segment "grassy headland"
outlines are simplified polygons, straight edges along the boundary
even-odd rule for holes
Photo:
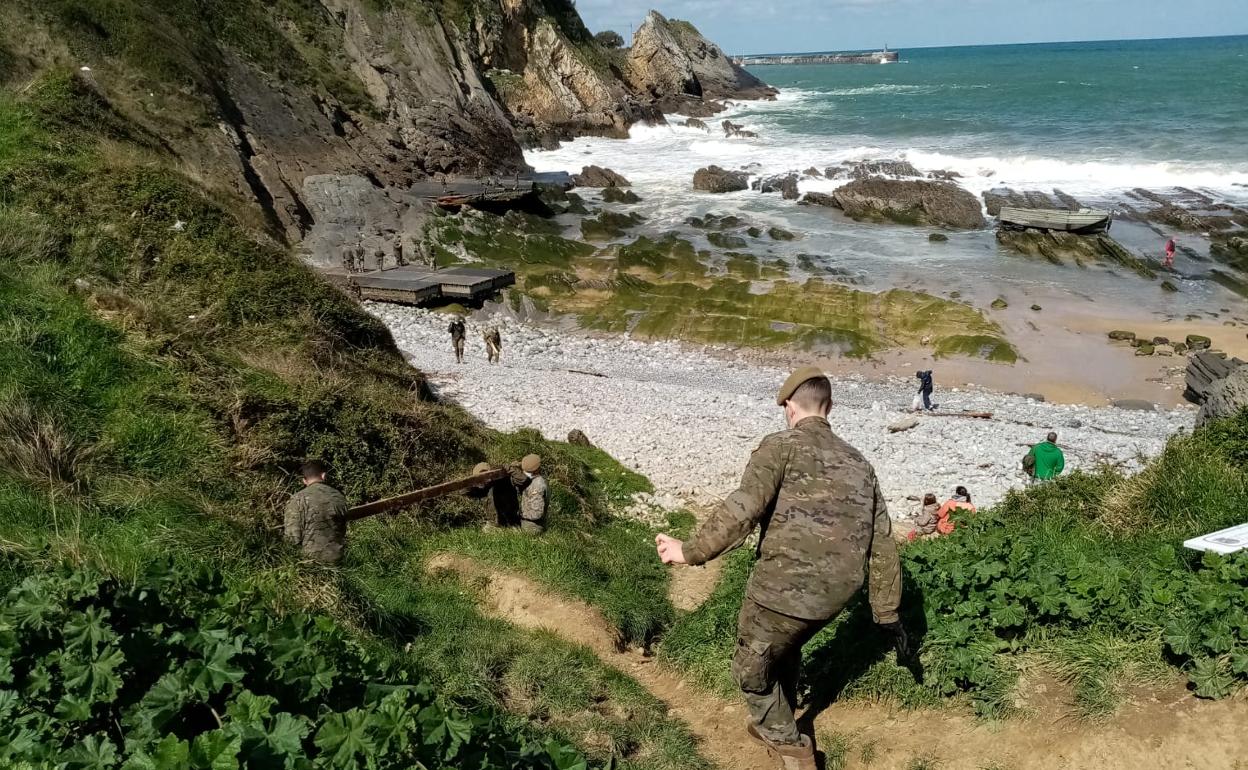
[[[649,533],[610,518],[608,510],[648,484],[597,450],[547,442],[531,432],[505,435],[486,430],[461,410],[429,399],[422,377],[403,362],[386,330],[262,233],[246,227],[247,211],[238,201],[213,197],[177,171],[177,161],[118,113],[86,81],[62,73],[34,83],[21,98],[0,96],[0,412],[0,589],[63,564],[86,565],[123,580],[140,580],[151,563],[169,559],[177,571],[215,570],[232,590],[256,593],[275,616],[305,611],[329,614],[347,627],[353,640],[432,685],[444,704],[499,711],[508,732],[575,741],[600,763],[613,757],[625,767],[672,768],[699,764],[687,733],[666,716],[661,704],[591,656],[547,636],[525,633],[479,615],[468,587],[422,573],[423,558],[438,549],[457,549],[534,574],[599,602],[627,641],[645,642],[671,620],[664,573],[647,560]],[[325,457],[348,498],[357,503],[462,475],[478,460],[508,461],[530,451],[541,452],[552,487],[552,532],[540,542],[514,543],[512,533],[481,533],[479,507],[460,497],[352,526],[348,559],[339,571],[303,564],[279,539],[280,507],[295,484],[292,471],[304,456]],[[623,591],[622,584],[649,586],[645,595]],[[597,536],[613,544],[609,553],[598,548]]]

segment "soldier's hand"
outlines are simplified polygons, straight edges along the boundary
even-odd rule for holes
[[[663,564],[686,564],[683,552],[683,543],[682,541],[664,534],[658,534],[655,539],[657,551]]]
[[[880,624],[880,627],[889,632],[893,637],[898,659],[903,665],[913,657],[913,652],[911,649],[909,638],[900,620]]]

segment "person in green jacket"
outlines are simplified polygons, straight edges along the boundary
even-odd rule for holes
[[[1050,432],[1047,436],[1045,441],[1033,446],[1023,460],[1023,468],[1034,481],[1046,481],[1057,477],[1064,469],[1064,457],[1063,453],[1056,443],[1058,438],[1056,432]]]

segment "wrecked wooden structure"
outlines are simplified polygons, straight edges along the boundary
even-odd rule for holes
[[[461,266],[440,269],[421,265],[407,265],[401,267],[348,276],[351,292],[359,299],[411,305],[419,305],[443,302],[478,303],[493,296],[503,289],[515,284],[515,272],[493,268]]]

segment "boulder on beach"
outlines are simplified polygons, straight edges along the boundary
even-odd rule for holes
[[[1197,427],[1204,425],[1213,420],[1234,416],[1241,410],[1248,406],[1248,366],[1241,366],[1227,377],[1217,381],[1212,385],[1198,414],[1196,422]]]
[[[748,186],[748,173],[741,171],[730,171],[714,165],[696,170],[693,179],[693,189],[714,193],[724,193],[745,190]]]
[[[806,176],[816,178],[822,178],[823,176],[822,172],[818,169],[812,166],[806,169],[803,173]]]
[[[685,120],[683,124],[685,127],[702,130],[708,132],[710,131],[709,126],[703,121],[697,118],[692,118],[692,117]]]
[[[773,226],[768,229],[767,233],[772,240],[783,241],[791,241],[796,238],[795,234],[783,228]]]
[[[1113,330],[1108,333],[1108,337],[1110,340],[1121,341],[1134,341],[1137,335],[1133,332],[1125,330]]]
[[[631,186],[628,180],[613,170],[594,165],[590,165],[582,168],[581,172],[573,176],[573,181],[577,187],[599,188],[616,187],[626,187]]]
[[[856,220],[887,221],[903,224],[937,226],[965,229],[981,228],[986,225],[978,199],[968,191],[950,183],[926,180],[900,180],[877,178],[856,180],[833,191],[832,196],[835,205]]]
[[[916,417],[911,416],[903,418],[889,425],[887,429],[891,433],[897,433],[906,431],[918,426],[921,421]]]
[[[1207,336],[1195,334],[1190,334],[1185,337],[1185,342],[1188,348],[1192,350],[1208,350],[1211,346],[1211,339]]]

